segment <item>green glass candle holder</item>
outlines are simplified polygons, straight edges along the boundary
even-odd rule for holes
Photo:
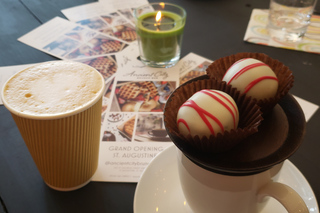
[[[186,11],[181,7],[173,4],[160,2],[162,3],[152,3],[139,7],[134,10],[134,15],[136,23],[136,30],[138,37],[138,41],[141,61],[145,64],[152,67],[160,67],[165,68],[173,66],[177,63],[180,58],[181,47],[184,28],[186,20]]]

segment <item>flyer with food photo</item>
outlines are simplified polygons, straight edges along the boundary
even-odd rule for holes
[[[137,36],[135,30],[133,12],[133,8],[125,8],[110,10],[111,8],[99,3],[92,3],[89,4],[62,10],[62,13],[71,21],[87,27],[91,29],[102,33],[108,35],[115,37],[119,39],[127,42],[131,42],[137,40]],[[79,13],[83,15],[78,16]],[[80,12],[86,11],[83,13]]]
[[[21,37],[17,39],[24,43],[49,54],[61,59],[67,59],[72,60],[93,57],[97,57],[119,52],[129,45],[127,42],[120,40],[115,37],[110,36],[69,21],[59,17],[56,17]]]
[[[166,102],[173,91],[179,86],[180,76],[195,72],[200,75],[204,74],[205,68],[211,61],[192,53],[189,54],[180,60],[174,67],[168,68],[153,68],[145,66],[139,60],[139,51],[134,47],[138,47],[133,43],[125,50],[115,55],[118,63],[118,69],[113,84],[113,90],[110,97],[110,102],[105,114],[101,131],[100,155],[98,172],[94,175],[93,180],[98,181],[137,182],[145,166],[161,151],[172,144],[172,142],[165,129],[163,118],[163,112]]]
[[[135,41],[137,38],[136,32],[135,31],[135,27],[130,20],[127,19],[119,13],[117,12],[112,12],[114,13],[110,13],[103,15],[97,16],[77,21],[75,22],[81,25],[100,32],[103,34],[109,35],[117,38],[124,41],[129,42]]]

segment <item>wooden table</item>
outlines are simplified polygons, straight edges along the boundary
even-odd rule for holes
[[[114,183],[92,182],[82,189],[71,192],[61,192],[55,191],[46,186],[42,180],[11,116],[5,106],[0,106],[0,196],[5,207],[0,208],[0,212],[18,213],[23,212],[107,212],[123,212],[127,213],[133,211],[133,201],[136,184],[130,183]],[[292,69],[295,76],[295,84],[290,93],[320,106],[320,69],[320,55],[258,45],[244,42],[243,39],[250,16],[253,8],[268,8],[268,1],[256,0],[250,0],[242,1],[238,0],[218,1],[173,0],[168,2],[179,4],[187,10],[187,24],[185,30],[182,49],[182,57],[192,52],[213,60],[221,57],[239,52],[262,52],[281,61]],[[56,16],[64,17],[60,10],[67,8],[92,2],[92,0],[0,0],[0,66],[6,66],[42,62],[56,58],[17,41],[18,38]],[[307,130],[304,141],[301,147],[290,159],[304,175],[313,189],[316,197],[320,198],[320,142],[319,135],[320,113],[318,110],[307,124]]]

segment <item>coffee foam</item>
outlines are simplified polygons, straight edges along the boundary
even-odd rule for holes
[[[71,112],[75,111],[96,99],[100,95],[101,91],[104,87],[104,84],[101,75],[93,68],[87,65],[78,62],[60,61],[53,62],[48,62],[28,68],[18,73],[8,80],[3,91],[3,98],[7,105],[15,111],[19,113],[33,115],[54,115]]]

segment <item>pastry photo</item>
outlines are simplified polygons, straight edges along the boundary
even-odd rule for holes
[[[175,82],[159,81],[140,81],[138,82],[125,81],[121,82],[118,82],[116,88],[114,97],[112,103],[111,111],[134,112],[162,112],[167,99],[175,87]]]

